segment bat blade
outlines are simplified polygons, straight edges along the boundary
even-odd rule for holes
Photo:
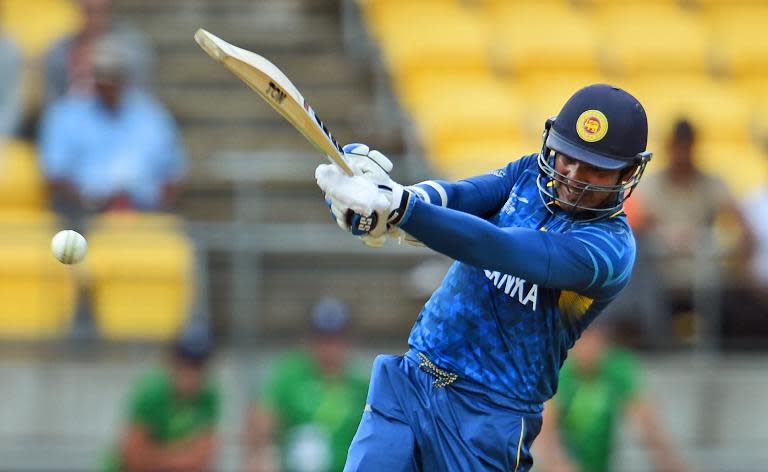
[[[212,58],[223,65],[244,82],[274,109],[288,121],[316,148],[344,170],[349,175],[353,175],[354,171],[344,159],[342,148],[299,91],[283,72],[267,59],[257,54],[233,45],[203,29],[198,29],[194,37],[199,46]]]

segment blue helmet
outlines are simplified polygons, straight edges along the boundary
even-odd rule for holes
[[[538,160],[540,172],[538,184],[540,194],[549,211],[554,211],[553,207],[562,204],[591,213],[596,219],[617,212],[637,185],[653,153],[646,151],[648,129],[646,112],[637,99],[622,89],[604,84],[594,84],[577,91],[565,104],[557,116],[548,120],[545,125],[542,150]],[[555,153],[559,153],[599,168],[613,170],[632,169],[631,175],[624,175],[616,185],[601,186],[575,180],[555,171]],[[616,199],[608,199],[609,203],[599,208],[594,208],[578,204],[586,192],[603,192],[616,195]],[[575,204],[558,198],[556,187],[558,181],[581,191],[580,197]]]

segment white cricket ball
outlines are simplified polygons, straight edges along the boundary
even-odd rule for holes
[[[77,263],[83,259],[87,251],[87,243],[85,238],[77,232],[72,230],[64,230],[57,233],[53,238],[51,242],[51,248],[54,255],[62,264],[73,264]]]

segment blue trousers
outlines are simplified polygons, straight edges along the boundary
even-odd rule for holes
[[[416,352],[410,351],[403,356],[380,355],[375,359],[366,406],[359,427],[350,447],[344,471],[386,472],[409,471],[496,471],[521,472],[529,470],[533,462],[529,448],[541,429],[541,414],[521,413],[499,402],[499,397],[477,384],[460,379],[444,387],[435,387],[436,377],[420,368],[421,361]]]

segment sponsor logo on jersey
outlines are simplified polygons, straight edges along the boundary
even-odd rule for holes
[[[598,110],[587,110],[580,115],[576,123],[576,129],[577,133],[581,139],[587,142],[597,142],[604,138],[607,133],[608,127],[608,121],[605,115]]]
[[[485,275],[497,289],[502,291],[511,298],[524,306],[530,305],[531,309],[535,311],[537,306],[538,292],[538,284],[529,284],[526,288],[526,280],[509,274],[502,274],[497,271],[484,270]]]

